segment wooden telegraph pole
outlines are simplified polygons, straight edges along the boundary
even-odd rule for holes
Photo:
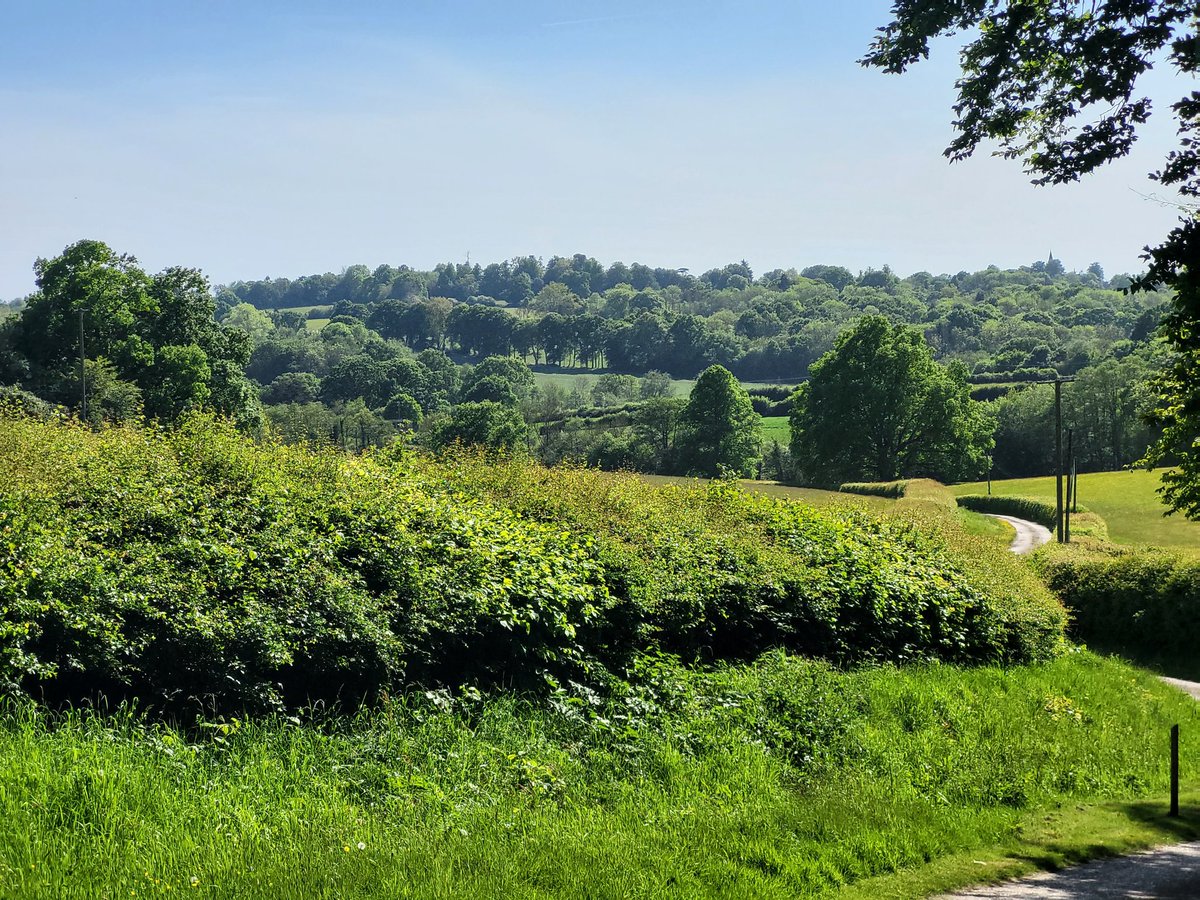
[[[1062,440],[1061,392],[1062,384],[1075,381],[1075,376],[1064,377],[1060,376],[1052,381],[1041,381],[1036,384],[1055,384],[1055,427],[1056,485],[1057,503],[1056,522],[1057,542],[1064,543],[1064,487],[1063,483],[1064,463]]]
[[[79,315],[80,328],[79,335],[80,361],[81,397],[81,404],[80,417],[83,422],[87,422],[87,399],[86,376],[86,369],[85,365],[86,361],[84,335],[84,312],[81,307]]]

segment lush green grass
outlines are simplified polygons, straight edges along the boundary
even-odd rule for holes
[[[788,447],[790,440],[789,416],[776,416],[762,417],[761,432],[764,446],[770,447],[773,441],[778,441],[783,448]]]
[[[1004,871],[1163,840],[1167,761],[1162,747],[1170,723],[1200,733],[1200,714],[1192,701],[1139,672],[1083,653],[1047,664],[1009,669],[937,666],[838,673],[804,660],[772,655],[751,666],[695,673],[663,660],[646,660],[632,676],[634,686],[594,705],[533,706],[509,697],[490,700],[434,695],[398,700],[375,712],[316,726],[277,720],[226,723],[185,731],[124,716],[102,719],[78,713],[53,717],[16,703],[0,711],[0,893],[7,897],[197,896],[204,897],[795,897],[858,889],[865,896],[913,896],[990,878]],[[1078,811],[1091,809],[1120,835],[1106,846],[1078,822]],[[1184,773],[1199,771],[1200,744],[1184,741]],[[1192,802],[1175,837],[1196,833]]]
[[[589,395],[591,391],[603,373],[581,371],[543,372],[534,372],[535,381],[540,387],[552,384],[569,393],[577,387]],[[680,379],[672,379],[671,384],[671,391],[674,396],[686,396],[690,393],[695,380]]]
[[[329,318],[313,318],[306,320],[306,327],[308,331],[318,332],[328,324],[330,320]]]
[[[1156,491],[1160,483],[1161,471],[1134,471],[1079,474],[1079,503],[1095,512],[1107,523],[1109,538],[1116,543],[1129,544],[1139,543],[1176,548],[1200,549],[1200,522],[1191,522],[1178,516],[1163,517],[1164,508]],[[1022,496],[1054,503],[1056,498],[1055,478],[1043,477],[991,482],[993,494]],[[957,495],[986,493],[986,481],[952,486],[951,490]]]
[[[846,506],[876,513],[886,513],[898,510],[896,501],[885,497],[794,486],[771,481],[759,481],[746,479],[738,482],[744,490],[780,499],[800,502],[819,507],[830,506]],[[1011,526],[985,515],[960,509],[948,524],[946,515],[938,515],[938,524],[944,527],[949,524],[951,534],[954,526],[969,535],[982,537],[1005,548],[1010,544],[1014,534]],[[909,482],[905,503],[901,507],[920,507],[925,503],[937,506],[951,506],[954,498],[946,487],[927,479],[916,479]],[[667,485],[683,485],[703,483],[699,480],[678,476],[643,475],[638,476],[652,484]]]

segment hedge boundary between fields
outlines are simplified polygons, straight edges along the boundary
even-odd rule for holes
[[[1158,548],[1091,547],[1049,545],[1030,558],[1041,577],[1069,611],[1072,621],[1068,632],[1074,639],[1117,651],[1183,658],[1193,654],[1200,639],[1200,618],[1197,601],[1200,596],[1200,559]]]
[[[840,484],[839,492],[870,496],[875,496],[890,499],[899,499],[904,497],[909,480],[898,480],[889,482],[852,482]]]
[[[1014,496],[986,495],[970,494],[956,497],[956,502],[959,506],[974,512],[1007,515],[1032,521],[1049,528],[1057,527],[1057,510],[1055,506],[1045,502],[1029,498]],[[1078,507],[1079,511],[1087,511],[1082,507]]]

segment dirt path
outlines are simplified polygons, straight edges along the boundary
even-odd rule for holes
[[[1086,900],[1104,900],[1108,898],[1160,898],[1166,900],[1200,897],[1200,841],[1169,846],[1114,859],[1100,860],[1052,873],[1046,873],[999,885],[978,888],[942,896],[940,900]],[[1200,700],[1200,683],[1162,677],[1164,681]]]
[[[997,514],[987,514],[991,517],[1009,523],[1016,531],[1016,535],[1009,549],[1015,554],[1026,554],[1050,541],[1052,537],[1050,530],[1043,526],[1034,522],[1010,516]]]

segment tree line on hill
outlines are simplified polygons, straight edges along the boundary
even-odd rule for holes
[[[515,354],[533,364],[605,369],[636,374],[654,369],[689,379],[711,364],[721,364],[745,380],[800,380],[851,320],[876,313],[920,329],[939,360],[961,359],[978,378],[1001,383],[1025,370],[1051,369],[1069,375],[1108,357],[1122,357],[1145,343],[1157,325],[1168,296],[1157,292],[1125,293],[1129,275],[1106,280],[1098,263],[1082,273],[1068,273],[1055,257],[1015,270],[989,269],[938,276],[923,272],[902,279],[885,266],[855,275],[842,267],[823,265],[770,271],[756,278],[747,263],[735,263],[694,276],[682,270],[616,263],[606,268],[594,259],[580,254],[543,263],[531,256],[485,266],[446,263],[427,273],[407,268],[354,266],[341,274],[235,283],[217,290],[219,309],[247,306],[262,310],[298,308],[315,317],[356,318],[385,338],[399,340],[415,350],[433,347],[476,357]]]
[[[433,272],[352,267],[336,283],[358,290],[329,309],[279,308],[267,304],[297,299],[289,282],[269,294],[255,281],[213,291],[198,271],[174,267],[154,276],[98,241],[81,241],[36,266],[39,290],[0,324],[0,382],[75,411],[93,423],[146,416],[170,422],[191,409],[208,408],[252,430],[268,424],[288,441],[333,441],[351,450],[386,443],[398,435],[436,449],[455,442],[534,450],[548,465],[568,460],[656,473],[735,473],[820,484],[926,474],[944,480],[979,477],[991,463],[998,475],[1041,474],[1051,467],[1050,390],[1029,382],[1075,372],[1066,407],[1081,470],[1115,468],[1138,459],[1155,435],[1140,417],[1151,400],[1148,379],[1167,357],[1152,333],[1164,297],[1123,295],[1096,266],[1082,275],[1064,272],[1058,260],[1013,271],[899,278],[885,268],[856,275],[825,265],[759,277],[742,262],[695,277],[683,271],[600,265],[587,257],[555,258],[546,267],[532,257],[487,267],[440,267]],[[731,374],[780,340],[801,342],[820,334],[795,361],[802,388],[760,389],[752,399]],[[519,306],[506,308],[481,295],[442,296],[467,284],[493,287],[513,275],[530,290]],[[591,386],[537,382],[528,364],[549,361],[600,374]],[[754,410],[791,417],[791,440],[763,447]],[[701,373],[690,398],[672,396],[671,375]],[[987,404],[971,397],[989,391]]]

